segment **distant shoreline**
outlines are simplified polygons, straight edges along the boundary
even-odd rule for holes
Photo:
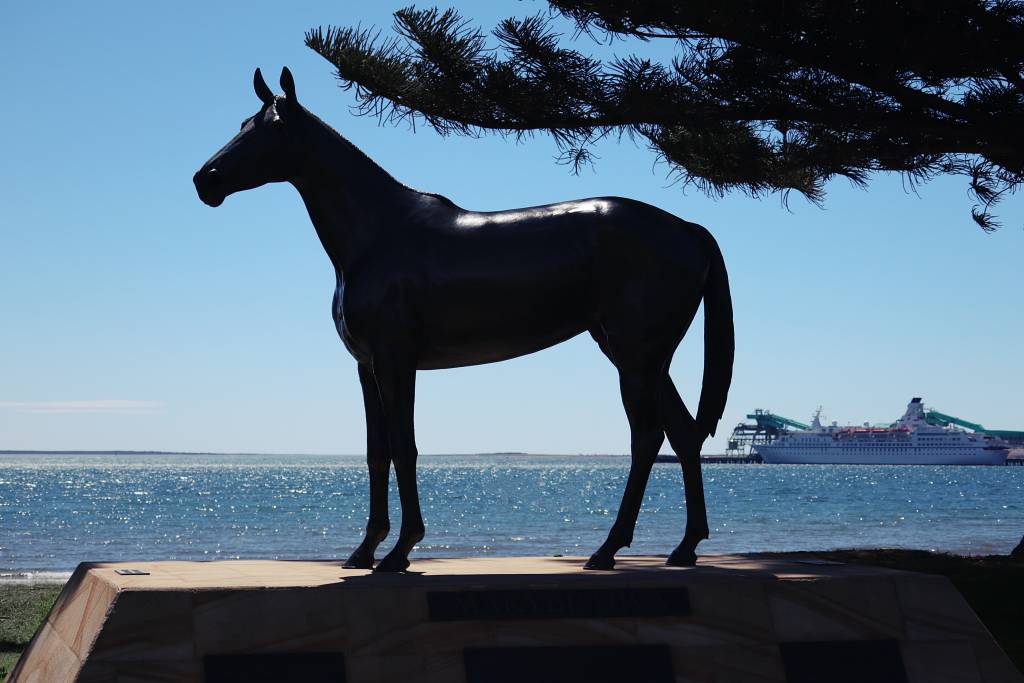
[[[364,457],[363,453],[285,453],[249,452],[180,451],[128,450],[0,450],[0,455],[197,455],[232,456],[343,457]],[[420,456],[451,456],[456,457],[479,456],[516,456],[539,457],[558,457],[625,456],[625,454],[605,453],[564,453],[490,452],[471,453],[421,453]]]

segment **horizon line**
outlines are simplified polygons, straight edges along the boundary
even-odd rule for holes
[[[124,450],[118,449],[84,450],[68,449],[50,450],[0,449],[0,455],[230,455],[253,456],[295,456],[318,457],[342,457],[365,456],[365,453],[313,453],[291,452],[276,453],[272,452],[235,452],[205,451],[149,450]],[[460,456],[483,455],[540,456],[567,456],[604,455],[627,456],[627,453],[539,453],[512,451],[474,451],[472,452],[451,452],[421,453],[420,456]]]

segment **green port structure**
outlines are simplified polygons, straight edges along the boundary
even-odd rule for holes
[[[965,420],[933,410],[926,410],[924,419],[930,424],[943,427],[953,425],[965,428],[975,432],[983,433],[1001,438],[1014,446],[1024,446],[1024,431],[1016,430],[995,430],[986,428],[982,425]]]
[[[748,420],[754,420],[753,424],[740,422],[734,429],[730,437],[727,448],[727,456],[749,456],[754,454],[752,450],[755,446],[770,444],[782,433],[791,430],[805,430],[809,428],[807,424],[775,414],[768,410],[756,409],[754,413],[746,415]]]
[[[741,422],[734,429],[728,442],[727,456],[752,456],[754,447],[772,443],[780,434],[793,430],[807,430],[809,425],[771,412],[767,410],[758,409],[745,417],[752,422]],[[1024,430],[999,430],[989,429],[980,424],[933,410],[926,410],[925,420],[930,424],[942,427],[953,425],[976,432],[988,434],[1001,438],[1014,447],[1024,447]]]

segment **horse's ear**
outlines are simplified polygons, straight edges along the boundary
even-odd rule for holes
[[[275,99],[273,93],[265,82],[263,77],[259,68],[256,68],[253,78],[253,85],[255,93],[258,97],[265,105],[269,105],[273,103]]]
[[[290,102],[296,106],[298,102],[295,92],[295,85],[293,77],[290,71],[287,67],[283,67],[280,79],[280,86]]]

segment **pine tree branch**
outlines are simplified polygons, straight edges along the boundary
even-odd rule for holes
[[[396,13],[396,38],[385,40],[367,30],[326,27],[308,31],[305,42],[334,65],[343,88],[354,88],[359,111],[390,121],[420,118],[443,134],[492,132],[519,137],[541,130],[553,136],[565,161],[577,169],[592,158],[588,148],[610,134],[642,137],[683,182],[715,195],[736,189],[757,196],[769,192],[795,190],[820,203],[826,181],[839,174],[862,186],[873,171],[898,171],[917,183],[944,174],[968,175],[977,204],[972,217],[987,231],[996,225],[988,209],[1024,183],[1024,0],[957,0],[933,5],[904,0],[876,4],[868,0],[689,0],[550,0],[550,5],[590,36],[601,30],[610,37],[677,41],[679,55],[669,66],[634,56],[603,62],[563,46],[548,16],[504,20],[493,32],[500,49],[488,47],[484,33],[452,11],[406,9]]]

